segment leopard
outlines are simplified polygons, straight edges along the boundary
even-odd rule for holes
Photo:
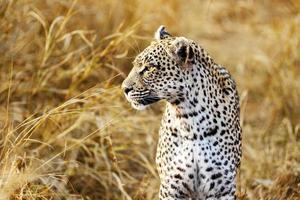
[[[195,41],[182,36],[173,36],[166,29],[162,24],[155,33],[155,40],[140,53],[136,56],[133,62],[133,67],[121,85],[126,98],[130,102],[132,107],[138,110],[142,110],[154,103],[162,100],[166,102],[165,109],[160,125],[156,155],[156,164],[160,182],[160,186],[158,194],[160,200],[179,200],[183,199],[200,200],[231,200],[236,199],[237,177],[242,153],[239,97],[236,84],[228,70],[221,65],[217,64],[204,48]]]

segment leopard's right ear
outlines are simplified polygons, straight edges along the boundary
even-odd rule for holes
[[[165,27],[166,26],[161,25],[157,30],[155,33],[155,36],[154,36],[156,40],[161,40],[165,39],[169,37],[171,37],[171,36],[167,31]]]

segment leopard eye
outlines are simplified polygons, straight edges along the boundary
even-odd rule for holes
[[[140,75],[148,75],[153,72],[157,69],[156,66],[152,65],[146,65],[144,66],[143,67],[139,72]]]
[[[138,72],[141,76],[142,75],[148,70],[147,66],[143,66]]]

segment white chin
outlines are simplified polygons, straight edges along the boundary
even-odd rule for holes
[[[134,102],[131,103],[131,104],[134,109],[139,110],[144,110],[147,106],[148,105],[144,105],[138,104]]]

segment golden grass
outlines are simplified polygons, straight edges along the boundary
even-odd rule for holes
[[[295,200],[300,198],[300,16],[300,4],[298,0],[236,1],[206,1],[192,0],[187,3],[179,0],[166,1],[128,0],[124,1],[110,0],[97,1],[93,0],[64,1],[2,0],[0,4],[0,98],[0,199],[157,199],[159,183],[154,161],[158,130],[163,103],[152,106],[149,110],[140,112],[132,110],[120,91],[119,85],[130,69],[133,58],[139,52],[152,40],[153,31],[161,24],[165,24],[171,33],[192,38],[204,46],[218,62],[226,66],[236,79],[241,98],[243,134],[243,159],[238,181],[240,199]]]

